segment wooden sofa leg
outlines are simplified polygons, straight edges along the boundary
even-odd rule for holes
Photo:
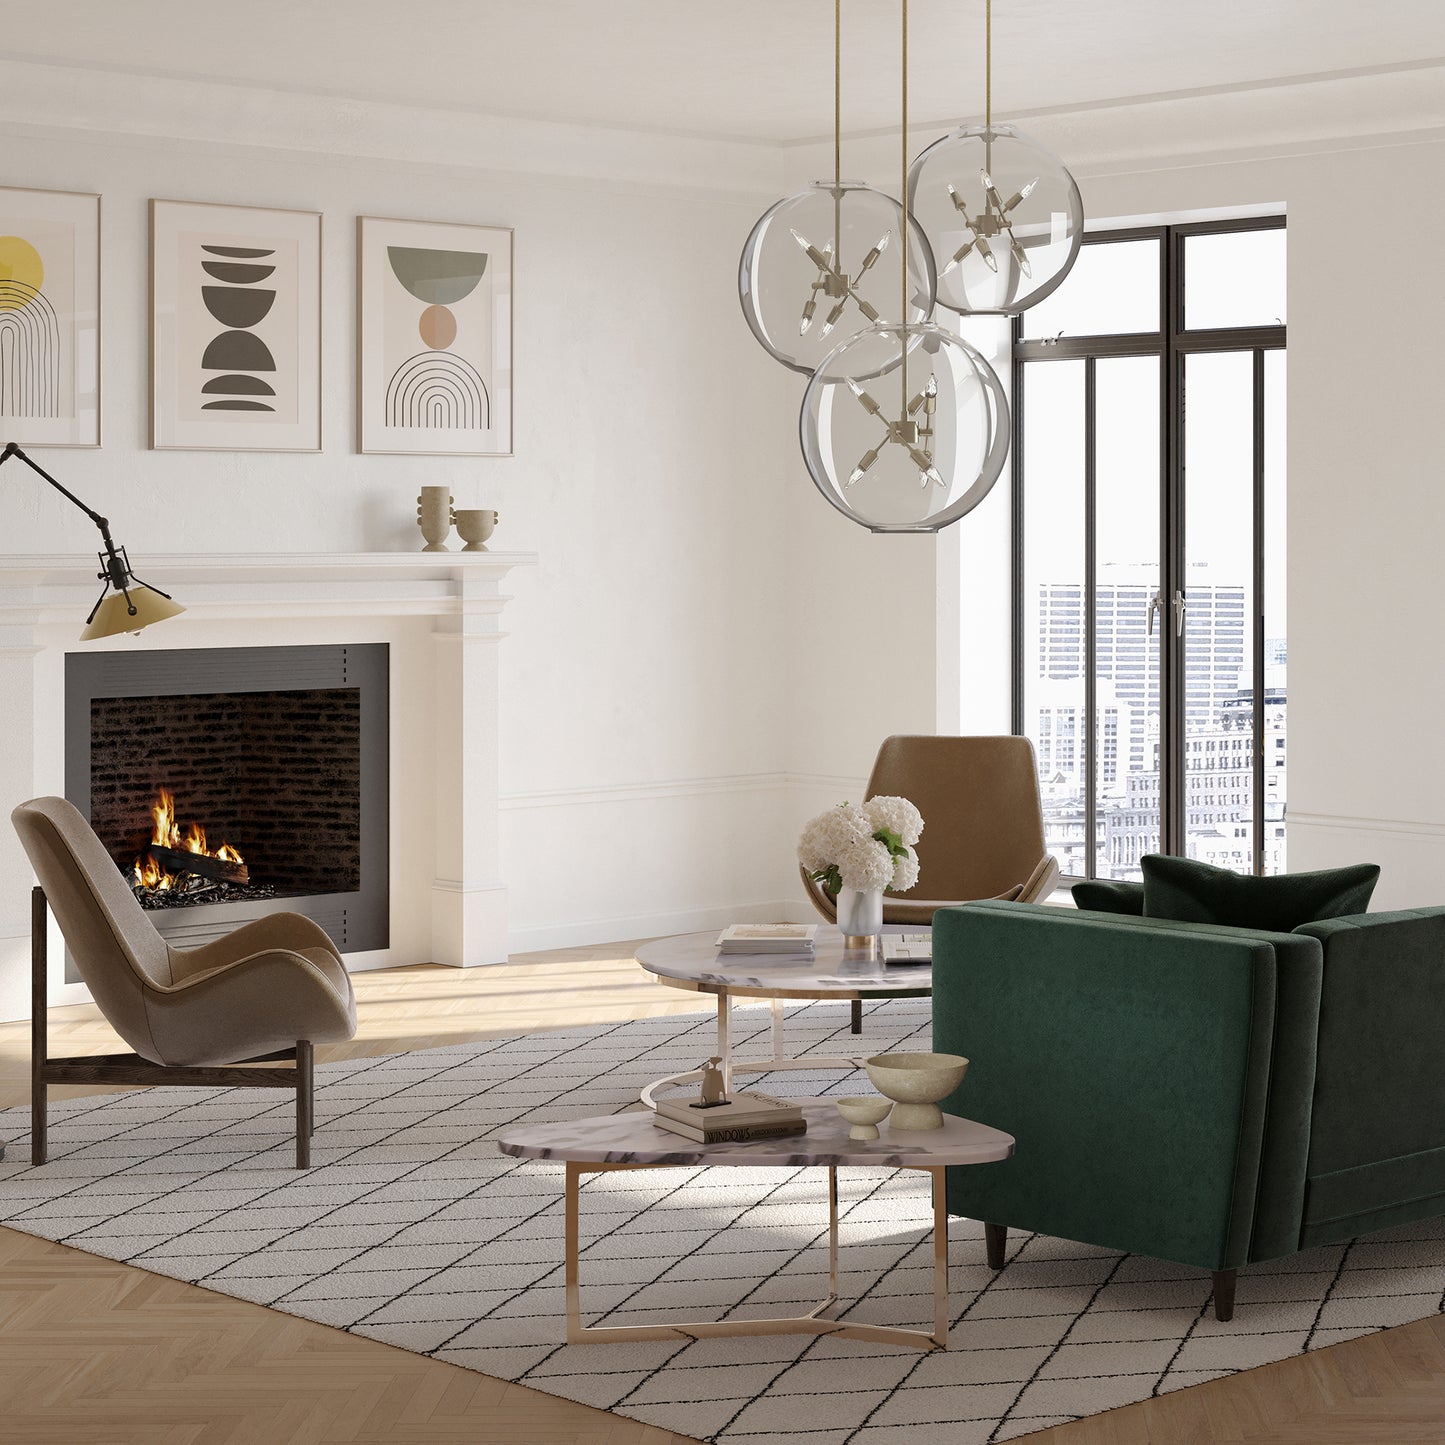
[[[1227,1322],[1232,1319],[1234,1308],[1237,1268],[1212,1272],[1214,1309],[1216,1321]]]
[[[985,1234],[987,1263],[991,1269],[1001,1270],[1005,1264],[1007,1233],[1007,1226],[985,1222],[984,1228]]]
[[[851,1002],[851,1034],[860,1035],[862,1031],[862,1009],[861,1000],[856,999]]]
[[[296,1168],[307,1170],[310,1166],[310,1143],[314,1125],[314,1060],[312,1042],[302,1039],[296,1045],[297,1063],[296,1134]]]
[[[38,886],[32,888],[32,1066],[31,1165],[44,1165],[48,1159],[47,1118],[48,1090],[44,1075],[48,1054],[48,909],[44,890]]]

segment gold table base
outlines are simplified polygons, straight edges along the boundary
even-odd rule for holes
[[[673,1165],[566,1162],[565,1207],[565,1279],[567,1339],[569,1343],[682,1339],[780,1334],[834,1335],[844,1338],[895,1344],[927,1351],[947,1349],[948,1303],[947,1217],[944,1167],[929,1167],[919,1170],[932,1176],[934,1267],[934,1330],[853,1323],[822,1317],[837,1302],[838,1248],[837,1166],[828,1167],[829,1221],[829,1296],[806,1314],[797,1316],[648,1325],[583,1326],[580,1308],[579,1192],[583,1175],[622,1170],[677,1167]]]

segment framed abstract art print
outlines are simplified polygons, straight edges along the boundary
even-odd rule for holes
[[[151,201],[152,402],[151,447],[206,450],[315,451],[321,449],[320,310],[321,217],[319,213],[155,200]]]
[[[98,195],[0,187],[0,437],[23,446],[98,446],[100,442],[99,402],[100,288],[100,199]]]
[[[361,452],[493,456],[512,455],[512,231],[507,228],[361,217],[358,222],[359,323],[358,411]]]

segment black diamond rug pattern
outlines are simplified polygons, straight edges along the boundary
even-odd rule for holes
[[[54,1105],[49,1165],[27,1165],[27,1109],[0,1112],[0,1222],[25,1232],[722,1445],[988,1445],[1414,1319],[1445,1309],[1445,1221],[1426,1221],[1241,1271],[1235,1320],[1214,1322],[1203,1272],[1042,1236],[1011,1235],[1008,1268],[988,1270],[980,1224],[950,1221],[951,1348],[931,1354],[865,1342],[783,1335],[570,1346],[563,1341],[562,1165],[500,1156],[491,1137],[514,1122],[563,1120],[632,1108],[646,1083],[696,1065],[716,1048],[713,1017],[688,1014],[328,1064],[319,1068],[313,1169],[293,1170],[291,1095],[267,1091],[148,1089]],[[582,1190],[582,1305],[592,1324],[797,1314],[827,1296],[827,1178],[820,1168],[629,1171],[592,1176]],[[903,1170],[840,1170],[840,1308],[850,1320],[926,1327],[933,1307],[927,1176]],[[849,1036],[846,1004],[790,1005],[784,1028],[794,1056],[928,1048],[929,1002],[902,998],[866,1005],[863,1039]],[[869,1092],[862,1075],[822,1069],[757,1076],[757,1087],[804,1096]],[[733,1010],[739,1056],[767,1052],[767,1007]]]

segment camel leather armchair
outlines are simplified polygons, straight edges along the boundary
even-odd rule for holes
[[[193,949],[173,948],[156,930],[106,849],[77,808],[61,797],[42,797],[20,804],[11,819],[39,881],[32,931],[32,970],[36,1016],[32,1159],[41,1164],[46,1156],[46,1085],[68,1082],[296,1088],[298,1168],[307,1166],[313,1117],[312,1050],[315,1043],[349,1040],[356,1031],[356,1004],[349,978],[333,941],[314,921],[294,913],[277,913],[246,924],[220,939]],[[134,1054],[51,1060],[46,1047],[45,908],[52,909],[84,983],[108,1022]],[[235,1064],[271,1063],[293,1061],[295,1068],[226,1068]]]
[[[924,818],[924,833],[918,848],[920,871],[917,884],[907,894],[884,893],[884,923],[930,925],[936,910],[965,901],[997,897],[1033,903],[1049,897],[1059,876],[1059,864],[1046,850],[1034,751],[1028,738],[1012,736],[893,735],[881,744],[863,797],[902,796],[914,803]],[[830,894],[803,871],[804,884],[815,907],[829,922],[836,922],[836,905]]]

